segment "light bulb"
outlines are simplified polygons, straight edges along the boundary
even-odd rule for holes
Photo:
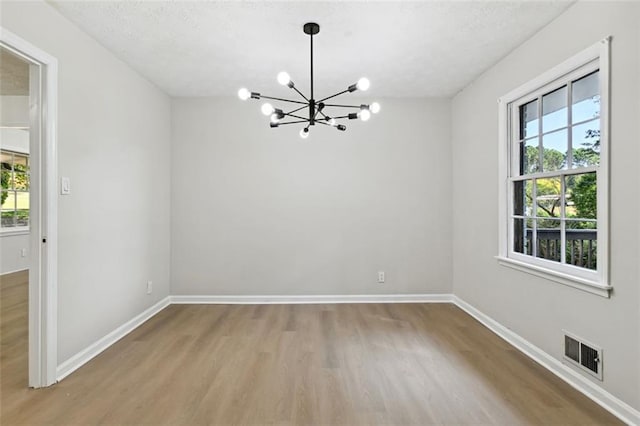
[[[270,117],[270,121],[273,123],[277,123],[279,122],[279,118],[277,113],[272,113]]]
[[[370,82],[367,78],[363,77],[364,78],[360,78],[356,84],[356,87],[359,89],[357,90],[367,91],[370,86]]]
[[[270,103],[266,103],[262,105],[261,110],[263,114],[267,116],[272,114],[274,112],[274,108]]]
[[[242,100],[246,100],[250,98],[251,97],[251,93],[248,89],[244,88],[242,88],[238,90],[238,97]]]
[[[277,80],[279,84],[283,85],[287,85],[290,81],[290,76],[287,72],[283,71],[277,75]]]
[[[304,139],[308,138],[309,134],[309,129],[307,128],[303,128],[300,132],[300,137]]]
[[[365,109],[360,111],[359,116],[362,121],[367,121],[370,119],[371,115],[370,111]]]
[[[335,126],[336,124],[336,120],[333,118],[331,118],[329,122],[329,123],[331,126]]]
[[[370,105],[369,109],[372,113],[377,114],[380,110],[380,104],[376,102],[374,102]]]

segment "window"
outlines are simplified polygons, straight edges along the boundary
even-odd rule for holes
[[[510,266],[599,294],[608,295],[607,271],[607,155],[608,40],[605,40],[501,99],[502,148],[501,177],[501,252],[498,258]]]
[[[0,230],[17,230],[21,228],[27,228],[29,225],[29,155],[5,150],[0,150],[1,160],[0,168],[1,186],[1,217]]]

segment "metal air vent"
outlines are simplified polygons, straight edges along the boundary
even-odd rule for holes
[[[602,349],[570,333],[564,331],[564,358],[568,363],[576,366],[602,381]]]

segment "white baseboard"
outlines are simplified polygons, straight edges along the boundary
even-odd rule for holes
[[[354,303],[451,303],[453,299],[453,294],[382,294],[378,295],[253,295],[249,296],[243,295],[226,295],[222,296],[204,295],[179,295],[171,296],[171,303],[176,304],[331,304]]]
[[[531,343],[458,297],[454,295],[452,302],[510,344],[557,376],[561,379],[627,424],[640,425],[640,412],[599,386]]]
[[[25,268],[14,270],[8,271],[0,273],[0,276],[2,276],[19,272],[26,271],[30,268],[27,267]]]
[[[61,380],[85,364],[125,336],[166,307],[171,303],[169,295],[163,299],[138,315],[81,351],[64,362],[57,367],[56,373],[57,381]]]

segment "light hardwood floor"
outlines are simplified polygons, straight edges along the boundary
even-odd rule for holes
[[[19,275],[2,277],[2,386],[0,424],[333,424],[506,424],[620,424],[614,417],[520,353],[452,304],[246,305],[174,305],[166,309],[66,379],[49,389],[26,390],[26,302],[16,295],[26,296],[26,290],[15,284],[26,277]]]
[[[17,394],[26,392],[28,384],[28,271],[1,275],[0,280],[0,425],[6,424],[4,416],[10,406],[15,405]]]

